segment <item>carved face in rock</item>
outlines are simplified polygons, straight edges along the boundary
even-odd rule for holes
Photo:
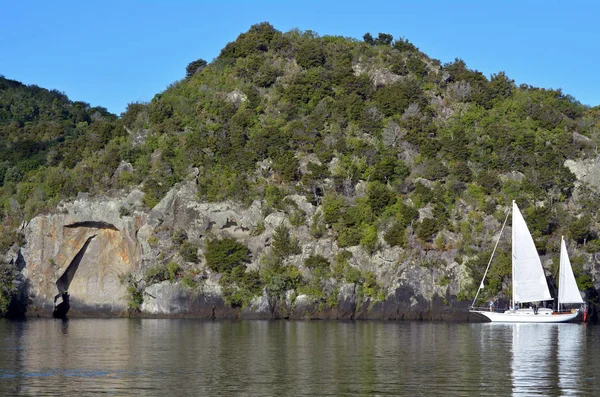
[[[120,276],[132,270],[137,260],[137,247],[134,238],[111,224],[100,222],[79,222],[65,225],[47,218],[35,218],[40,225],[30,225],[29,245],[27,263],[31,292],[46,303],[61,292],[69,291],[72,309],[94,306],[119,310],[126,306],[124,298],[127,289],[120,283]]]

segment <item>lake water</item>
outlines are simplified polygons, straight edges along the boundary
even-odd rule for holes
[[[578,324],[464,324],[413,322],[217,321],[134,319],[73,319],[66,322],[55,320],[0,321],[0,395],[81,395],[104,394],[112,395],[281,396],[405,395],[409,396],[492,395],[497,397],[511,395],[598,395],[600,391],[600,328]]]

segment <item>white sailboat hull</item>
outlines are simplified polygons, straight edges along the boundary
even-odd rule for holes
[[[553,313],[553,311],[549,309],[539,309],[538,314],[535,314],[532,309],[521,309],[517,310],[508,310],[504,312],[497,312],[473,310],[469,311],[487,318],[490,322],[501,323],[556,323],[567,322],[575,319],[579,315],[579,310],[575,310],[571,312],[563,313]]]

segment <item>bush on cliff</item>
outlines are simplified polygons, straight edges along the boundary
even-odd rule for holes
[[[206,246],[205,257],[207,266],[214,272],[223,273],[230,272],[236,267],[249,262],[250,258],[250,252],[246,246],[232,238],[226,238],[220,239],[215,238],[207,240]]]
[[[8,263],[4,261],[0,260],[0,317],[6,315],[14,297],[16,296],[18,292],[16,284],[16,278],[17,272],[14,265]]]

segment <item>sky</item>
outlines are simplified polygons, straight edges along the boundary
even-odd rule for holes
[[[479,70],[487,76],[504,70],[518,84],[524,83],[539,87],[561,89],[586,105],[600,106],[599,44],[600,40],[600,2],[539,0],[467,1],[456,0],[434,1],[317,1],[313,0],[293,1],[184,1],[120,0],[52,1],[6,0],[1,3],[0,44],[0,76],[64,92],[73,100],[85,101],[94,106],[102,106],[117,114],[124,111],[128,103],[148,101],[175,81],[184,78],[186,64],[197,59],[213,60],[224,46],[256,23],[267,21],[282,32],[295,28],[313,31],[321,35],[337,35],[360,38],[368,31],[375,35],[380,32],[407,39],[432,58],[447,62],[461,57],[470,68]]]

